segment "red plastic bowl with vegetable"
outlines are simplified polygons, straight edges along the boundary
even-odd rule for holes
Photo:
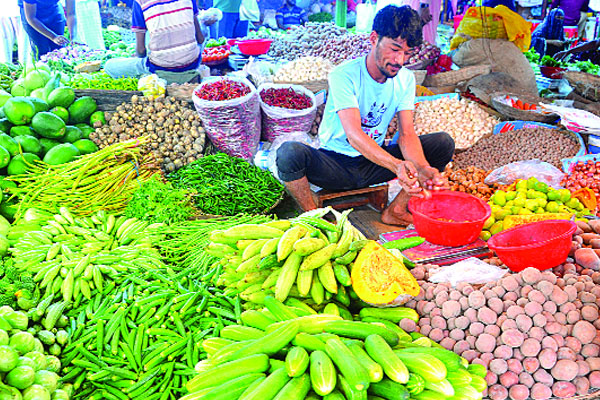
[[[566,70],[565,68],[557,67],[544,66],[540,66],[540,71],[543,76],[550,79],[562,79],[563,74]]]
[[[531,267],[543,270],[555,267],[565,262],[571,247],[571,239],[577,228],[575,222],[564,220],[547,220],[519,226],[499,233],[491,237],[488,242],[489,248],[495,251],[502,262],[513,271],[518,272],[526,268]]]
[[[409,200],[408,207],[413,216],[415,228],[420,236],[424,237],[428,241],[435,244],[454,247],[461,246],[474,242],[480,234],[484,224],[491,214],[491,207],[482,200],[474,196],[462,192],[444,191],[433,191],[430,198],[420,198],[414,197]]]

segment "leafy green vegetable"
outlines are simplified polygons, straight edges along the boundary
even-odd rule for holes
[[[13,308],[17,308],[17,301],[21,304],[25,304],[27,300],[31,300],[38,296],[35,284],[31,275],[27,272],[17,270],[14,265],[14,261],[9,258],[4,258],[1,263],[0,268],[0,306],[8,305]]]
[[[529,62],[534,64],[538,64],[540,59],[540,55],[536,52],[534,48],[533,47],[526,52],[523,53]]]
[[[309,16],[308,19],[311,22],[331,22],[333,19],[333,15],[327,12],[318,12],[320,13],[316,13]]]
[[[590,61],[578,61],[572,64],[577,70],[583,72],[597,75],[600,74],[600,66],[595,64]]]
[[[566,63],[555,60],[553,57],[546,55],[541,60],[540,65],[550,67],[564,67]]]
[[[134,217],[152,223],[173,223],[185,221],[191,217],[196,211],[192,206],[189,192],[183,189],[176,189],[169,183],[163,183],[156,175],[148,181],[143,183],[139,189],[134,194],[125,211],[126,217]]]

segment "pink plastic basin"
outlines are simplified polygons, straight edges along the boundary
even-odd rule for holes
[[[575,222],[564,220],[546,220],[515,227],[499,233],[488,240],[488,247],[496,252],[501,261],[507,265],[511,270],[518,272],[526,268],[531,267],[543,270],[555,267],[563,263],[570,252],[572,236],[577,228]]]
[[[482,200],[474,196],[462,192],[444,191],[437,192],[433,191],[429,199],[413,197],[409,201],[408,207],[413,216],[415,228],[419,234],[431,243],[453,247],[462,246],[474,242],[480,234],[484,224],[491,214],[490,206]]]
[[[265,54],[269,51],[271,44],[274,41],[271,39],[249,39],[251,40],[236,41],[237,46],[242,54],[250,56],[255,56]]]

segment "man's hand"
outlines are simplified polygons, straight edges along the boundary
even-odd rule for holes
[[[57,35],[52,41],[56,44],[60,46],[64,46],[68,44],[69,42],[65,37],[61,35]]]
[[[423,191],[417,178],[418,174],[416,169],[412,162],[408,161],[401,161],[396,165],[395,172],[398,178],[399,183],[403,189],[411,196],[419,195]]]
[[[424,166],[419,169],[417,176],[421,187],[425,189],[424,193],[427,197],[428,191],[436,191],[441,190],[448,189],[448,184],[447,180],[443,178],[439,171],[437,169],[430,166]]]

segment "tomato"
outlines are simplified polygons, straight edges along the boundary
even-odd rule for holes
[[[516,104],[516,108],[521,109],[519,110],[524,110],[524,104],[521,100],[517,100]]]

